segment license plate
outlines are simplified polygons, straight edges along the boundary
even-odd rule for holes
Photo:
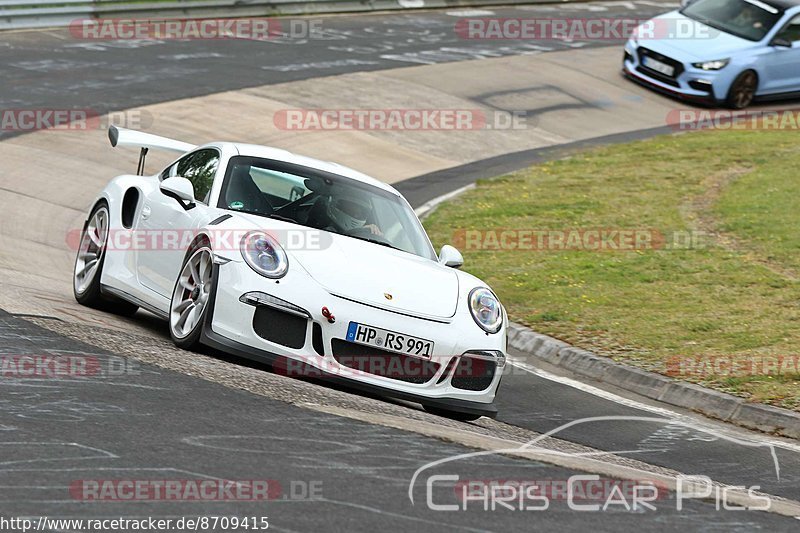
[[[354,322],[349,322],[346,339],[347,341],[369,346],[373,346],[385,350],[430,359],[435,344],[431,341]]]
[[[667,64],[647,56],[643,56],[643,62],[644,66],[658,72],[671,77],[674,75],[675,69],[673,66]]]

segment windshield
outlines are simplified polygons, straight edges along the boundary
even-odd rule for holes
[[[237,156],[230,159],[217,207],[273,218],[370,242],[374,244],[393,248],[434,260],[436,256],[424,230],[410,207],[398,195],[380,188],[332,173],[280,161],[244,156]]]
[[[751,41],[759,41],[765,37],[783,15],[782,11],[770,5],[758,0],[697,0],[680,11],[683,15],[706,24],[714,28]]]

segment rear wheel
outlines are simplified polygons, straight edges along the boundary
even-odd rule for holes
[[[138,306],[121,300],[104,297],[101,291],[101,276],[104,263],[109,231],[110,214],[106,201],[101,201],[95,207],[91,213],[83,230],[75,261],[73,279],[73,290],[75,298],[80,304],[125,315],[132,315],[137,311]]]
[[[726,105],[733,109],[743,109],[749,106],[755,98],[755,94],[758,86],[758,76],[754,71],[749,70],[742,73],[735,79],[730,88],[726,100]]]
[[[189,350],[196,349],[199,345],[203,327],[203,323],[212,287],[213,259],[211,249],[205,244],[201,244],[188,254],[174,288],[170,308],[169,317],[170,333],[174,342],[178,347]]]

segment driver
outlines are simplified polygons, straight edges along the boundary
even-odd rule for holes
[[[762,22],[758,21],[754,10],[752,7],[745,5],[739,13],[733,20],[734,23],[746,28],[750,28],[759,29],[763,27]]]
[[[379,236],[383,236],[381,230],[374,223],[366,224],[372,211],[370,202],[366,199],[356,194],[348,198],[332,196],[328,204],[328,215],[335,224],[346,231],[351,232],[363,228],[367,229],[374,235]]]

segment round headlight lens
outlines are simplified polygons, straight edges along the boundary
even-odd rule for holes
[[[243,238],[240,246],[242,255],[248,265],[259,274],[272,279],[283,277],[286,273],[288,269],[288,258],[284,250],[274,238],[268,234],[262,231],[253,231],[246,234]]]
[[[495,333],[499,331],[502,325],[503,317],[501,305],[495,296],[489,289],[480,287],[472,290],[469,295],[469,301],[470,311],[475,321],[482,329],[488,333]]]

